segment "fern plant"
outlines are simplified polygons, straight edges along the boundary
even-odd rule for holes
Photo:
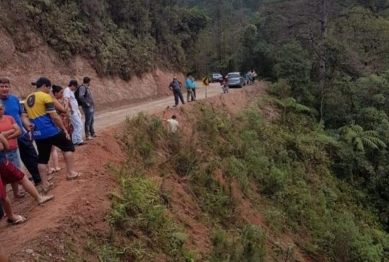
[[[358,125],[357,126],[354,122],[349,125],[341,127],[339,130],[342,134],[342,138],[348,142],[351,143],[356,150],[364,152],[365,150],[365,146],[375,149],[384,148],[386,148],[386,144],[380,139],[378,137],[378,132],[373,130],[364,131],[362,127]]]
[[[301,113],[311,113],[312,111],[310,108],[297,102],[294,98],[290,97],[288,97],[286,98],[281,100],[279,99],[275,99],[275,104],[283,110],[283,123],[285,123],[287,114],[288,112],[293,111]]]

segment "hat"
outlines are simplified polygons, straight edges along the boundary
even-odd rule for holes
[[[43,87],[41,86],[46,85],[47,87],[51,87],[51,85],[52,85],[50,80],[48,78],[44,77],[41,77],[35,82],[30,83],[38,88]]]
[[[173,79],[178,79],[177,76],[174,76]]]

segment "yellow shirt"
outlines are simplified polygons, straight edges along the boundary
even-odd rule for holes
[[[32,133],[33,139],[37,140],[51,137],[59,133],[60,131],[56,125],[55,125],[50,116],[49,113],[56,113],[53,100],[51,96],[41,91],[37,91],[29,95],[26,99],[24,103],[24,107],[27,114],[31,121],[35,126],[35,128]]]

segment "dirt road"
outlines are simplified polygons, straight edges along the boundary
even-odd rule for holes
[[[171,107],[174,103],[174,99],[173,95],[169,97],[151,101],[147,101],[140,103],[130,105],[123,107],[96,113],[95,118],[95,123],[94,125],[96,130],[100,130],[119,123],[123,122],[128,115],[130,117],[135,115],[142,111],[151,113],[162,110],[169,106]],[[219,83],[211,83],[206,89],[202,84],[198,82],[197,84],[196,93],[197,99],[204,99],[206,96],[206,90],[207,92],[207,97],[211,97],[223,94]],[[186,90],[183,91],[184,100],[186,101]],[[229,92],[233,92],[240,89],[229,89]]]

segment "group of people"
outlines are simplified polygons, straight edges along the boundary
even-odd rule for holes
[[[245,78],[247,86],[248,85],[254,84],[255,80],[257,76],[257,74],[255,70],[253,69],[251,70],[250,70],[246,73]]]
[[[182,88],[182,84],[175,75],[172,82],[171,82],[169,86],[169,89],[173,92],[175,104],[174,103],[173,107],[177,107],[179,103],[180,100],[182,104],[186,104],[185,103],[181,89]],[[197,101],[196,100],[196,84],[193,77],[189,74],[188,74],[185,82],[185,86],[187,91],[187,102]]]
[[[11,183],[14,199],[22,198],[26,192],[33,196],[39,204],[43,204],[53,199],[54,195],[46,195],[54,187],[53,178],[53,172],[59,172],[57,148],[61,150],[66,164],[67,174],[67,180],[77,179],[81,174],[74,169],[74,158],[75,146],[85,145],[82,134],[83,126],[79,105],[85,114],[85,136],[88,141],[96,137],[94,129],[94,101],[89,87],[91,82],[90,77],[84,77],[83,84],[79,86],[77,80],[71,80],[66,88],[57,85],[53,85],[47,77],[42,77],[32,83],[36,88],[35,92],[31,93],[22,103],[16,96],[11,93],[11,84],[9,79],[0,77],[0,198],[2,206],[1,213],[7,215],[7,222],[11,224],[20,224],[26,221],[26,217],[14,214],[10,200],[6,193],[6,185]],[[31,175],[30,180],[22,171],[21,161]],[[45,195],[41,195],[35,187],[39,185]],[[49,159],[53,160],[54,168],[49,168]],[[34,141],[37,149],[35,149]]]

